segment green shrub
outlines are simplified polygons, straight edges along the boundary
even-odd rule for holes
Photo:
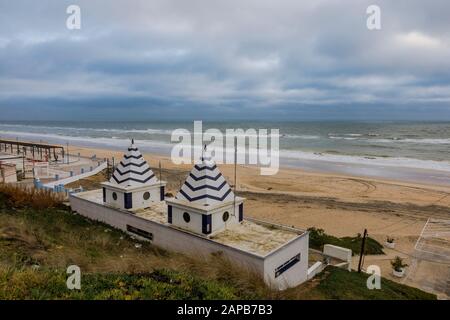
[[[323,229],[318,229],[313,227],[308,229],[309,233],[309,241],[310,247],[319,250],[323,250],[323,246],[326,244],[334,245],[350,249],[352,250],[352,254],[359,254],[361,250],[362,238],[360,234],[355,237],[344,237],[340,238],[326,234]],[[383,250],[383,246],[378,242],[372,238],[368,237],[367,236],[365,244],[365,253],[371,255],[375,255],[384,254]]]

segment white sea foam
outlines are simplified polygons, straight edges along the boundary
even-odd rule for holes
[[[28,125],[8,124],[0,124],[0,128],[25,128],[41,130],[49,129],[52,130],[60,130],[71,131],[69,130],[78,131],[90,131],[97,132],[120,133],[140,133],[170,135],[172,134],[172,130],[164,129],[153,129],[149,128],[145,129],[130,129],[108,128],[99,128],[77,127],[70,127],[48,126]]]
[[[398,167],[423,169],[438,170],[450,172],[450,162],[444,161],[423,160],[410,158],[394,157],[368,157],[360,156],[340,155],[325,153],[309,152],[298,150],[280,150],[280,157],[288,159],[299,160],[325,161],[329,162],[360,165],[368,165]],[[73,136],[45,133],[35,133],[16,131],[0,131],[1,136],[13,139],[19,137],[23,139],[34,140],[46,140],[49,142],[64,144],[69,141],[70,143],[88,146],[95,146],[107,148],[122,149],[129,145],[129,139],[125,138],[120,138],[77,136]],[[136,140],[142,150],[151,152],[157,149],[169,152],[174,144],[159,141],[149,140]],[[233,152],[233,150],[216,150],[219,152]],[[248,153],[253,154],[258,151],[249,149]]]
[[[333,136],[332,136],[327,137],[331,139],[344,140],[358,140],[358,138],[354,137],[349,137]]]
[[[405,139],[395,138],[393,139],[373,139],[369,140],[369,141],[377,143],[408,143],[427,144],[450,144],[450,139],[425,139],[427,138],[419,139]]]
[[[286,134],[281,136],[284,138],[301,139],[309,140],[312,139],[320,139],[320,136],[314,135],[298,135],[290,134]]]
[[[296,150],[280,150],[280,158],[286,158],[302,160],[307,160],[322,161],[335,162],[349,164],[371,165],[382,166],[413,168],[446,171],[450,172],[450,162],[444,161],[423,160],[410,158],[398,157],[367,157],[361,156],[339,155],[331,154],[327,153],[307,152]]]

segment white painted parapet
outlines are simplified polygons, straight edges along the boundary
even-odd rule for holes
[[[194,233],[171,226],[168,222],[158,222],[141,217],[129,211],[109,207],[88,199],[90,195],[98,191],[91,191],[86,193],[70,194],[69,198],[72,209],[85,217],[106,223],[114,227],[149,241],[160,248],[191,255],[201,258],[201,256],[211,258],[212,253],[220,253],[235,264],[259,275],[272,288],[280,290],[296,286],[307,280],[308,262],[308,248],[309,236],[308,232],[271,224],[272,227],[298,232],[290,241],[276,247],[267,254],[258,254],[229,244],[221,243]],[[251,219],[247,220],[263,225],[268,223]]]
[[[317,261],[317,262],[313,264],[309,269],[308,267],[307,276],[308,280],[313,278],[316,275],[322,271],[323,271],[326,266],[321,261]]]
[[[91,171],[90,171],[77,175],[63,179],[58,180],[54,181],[44,184],[44,188],[45,187],[53,189],[55,187],[53,186],[61,185],[65,185],[88,177],[96,174],[107,168],[107,162],[104,162],[98,166]]]
[[[323,254],[326,256],[344,261],[348,264],[348,268],[349,272],[351,270],[352,250],[334,245],[326,244],[325,246],[324,244]]]

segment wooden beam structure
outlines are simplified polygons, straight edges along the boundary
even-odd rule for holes
[[[64,147],[57,145],[42,143],[29,142],[14,140],[0,139],[0,152],[4,152],[12,154],[19,154],[22,152],[25,157],[29,151],[33,157],[29,157],[35,160],[37,155],[41,161],[45,157],[48,161],[52,156],[56,162],[61,154],[63,161],[65,153]]]

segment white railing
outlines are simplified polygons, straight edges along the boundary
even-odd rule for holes
[[[56,186],[65,185],[88,177],[96,174],[107,168],[107,162],[104,162],[92,170],[83,173],[66,178],[50,182],[43,184],[44,187],[49,188],[53,188]]]

